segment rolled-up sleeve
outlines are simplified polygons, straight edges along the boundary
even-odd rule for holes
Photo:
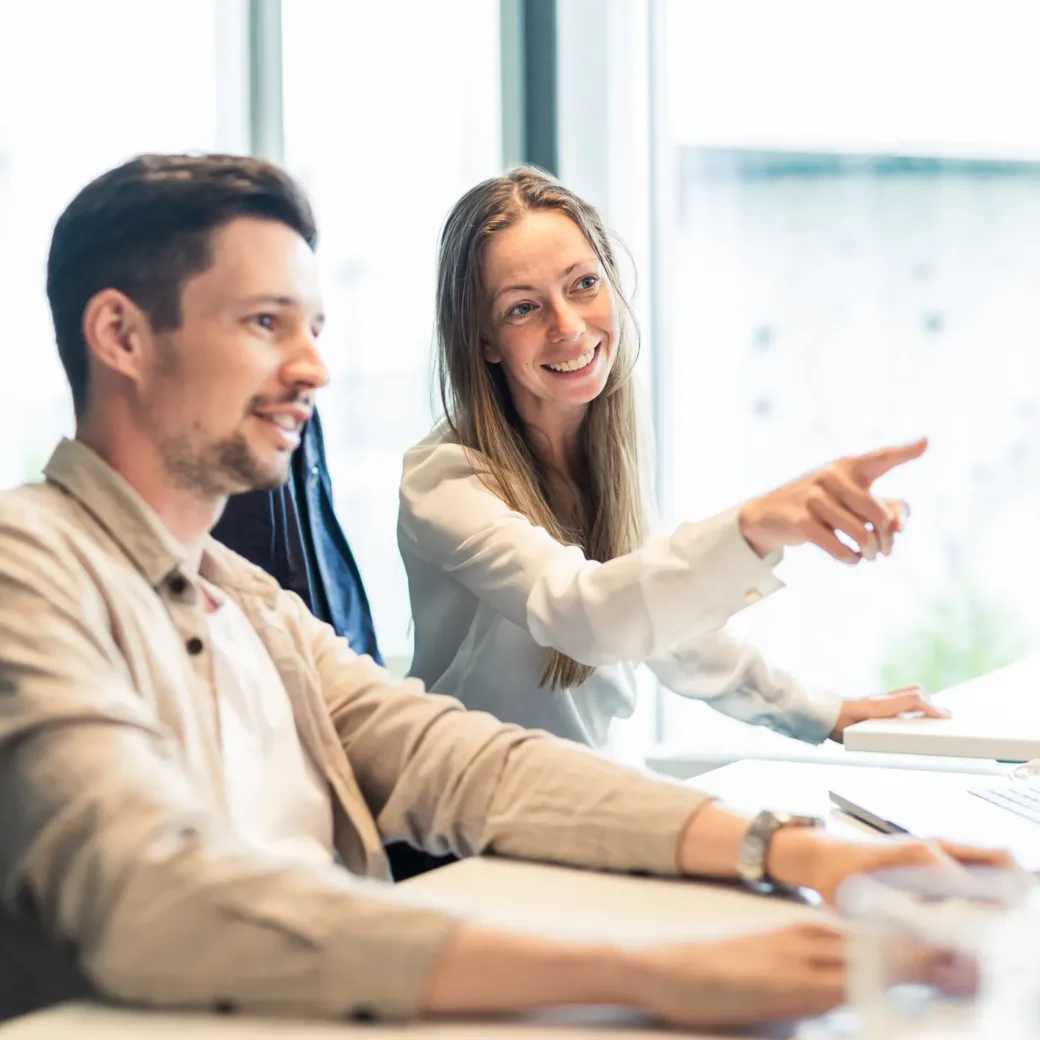
[[[196,1008],[237,1007],[247,1011],[339,1018],[360,1015],[405,1019],[416,1014],[424,981],[459,918],[418,904],[385,884],[357,878],[336,867],[304,867],[255,854],[235,837],[188,774],[178,744],[135,690],[94,580],[63,541],[8,503],[0,505],[0,826],[0,884],[7,909],[20,912],[28,904],[46,932],[71,947],[83,972],[102,993],[137,1004]]]
[[[329,710],[363,793],[386,840],[405,840],[432,853],[478,854],[488,852],[590,868],[677,875],[679,839],[692,815],[712,798],[681,785],[647,775],[612,762],[586,748],[541,732],[503,724],[484,712],[468,711],[454,698],[425,693],[420,682],[409,679],[403,687],[388,684],[386,673],[365,657],[356,657],[341,639],[286,600],[286,608],[297,612],[291,623],[304,625],[320,675]]]

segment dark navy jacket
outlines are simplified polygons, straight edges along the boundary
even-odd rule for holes
[[[370,609],[357,566],[335,514],[330,477],[327,468],[321,425],[317,412],[304,429],[301,444],[292,457],[289,480],[282,488],[272,492],[249,492],[232,497],[212,534],[223,543],[273,576],[283,588],[298,593],[316,617],[329,623],[360,654],[369,654],[381,665]]]

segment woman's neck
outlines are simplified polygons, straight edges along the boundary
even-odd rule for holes
[[[541,408],[537,414],[525,414],[521,411],[520,416],[533,449],[542,461],[566,483],[580,486],[584,461],[582,443],[582,434],[587,407],[583,407],[572,412],[551,411]]]

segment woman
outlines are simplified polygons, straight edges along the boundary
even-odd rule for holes
[[[925,451],[925,441],[841,461],[702,523],[681,525],[671,536],[648,536],[648,480],[642,479],[634,385],[635,336],[608,235],[596,210],[538,169],[522,167],[477,186],[458,201],[441,239],[438,280],[438,362],[445,423],[405,455],[398,537],[409,581],[415,631],[412,673],[434,688],[506,720],[589,744],[603,746],[612,719],[632,713],[638,663],[645,663],[674,692],[703,699],[724,713],[813,743],[840,735],[851,722],[912,711],[940,715],[916,686],[882,698],[847,701],[805,688],[720,631],[728,617],[782,586],[772,573],[783,547],[813,542],[847,564],[891,552],[901,504],[877,500],[868,491],[874,478]],[[836,536],[839,530],[856,541],[858,553]]]

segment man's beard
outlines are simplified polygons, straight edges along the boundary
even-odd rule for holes
[[[244,437],[239,433],[225,440],[202,447],[194,445],[187,436],[168,440],[161,446],[166,470],[179,489],[190,491],[205,499],[215,499],[247,491],[271,491],[283,485],[288,480],[290,455],[286,454],[284,467],[266,469],[260,466]]]

